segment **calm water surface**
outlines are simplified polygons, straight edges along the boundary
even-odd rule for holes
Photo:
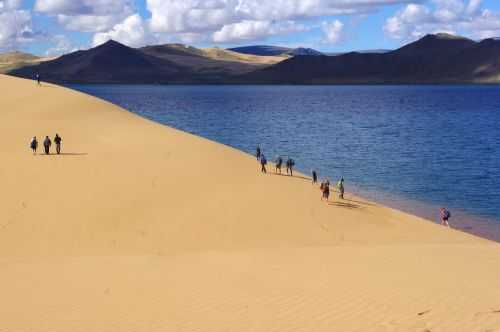
[[[342,176],[346,179],[346,188],[386,204],[435,220],[439,206],[448,206],[452,211],[452,219],[460,228],[476,234],[500,240],[500,87],[492,86],[162,86],[74,85],[73,88],[110,101],[149,119],[253,153],[257,144],[261,145],[269,161],[279,154],[293,156],[300,170],[307,173],[314,167],[321,176],[335,180]]]

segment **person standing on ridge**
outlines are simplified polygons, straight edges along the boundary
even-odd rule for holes
[[[256,149],[256,156],[257,160],[260,160],[262,154],[261,151],[260,145],[258,145]]]
[[[60,154],[61,150],[61,144],[62,140],[60,136],[56,133],[55,138],[54,136],[54,141],[56,145],[56,150],[57,154]]]
[[[338,183],[337,182],[337,186],[339,191],[339,197],[340,199],[344,199],[344,178],[342,177]]]
[[[282,165],[283,161],[284,160],[280,157],[282,156],[277,156],[276,163],[275,161],[276,165],[275,173],[278,173],[278,170],[280,175],[282,173],[281,170]]]
[[[294,160],[289,157],[287,161],[286,162],[286,166],[287,174],[290,174],[290,176],[293,176],[293,167],[295,164]]]
[[[312,183],[313,185],[317,183],[317,174],[316,170],[313,169],[312,172]]]
[[[44,144],[45,154],[49,155],[50,153],[50,148],[52,143],[49,137],[47,135],[43,143]]]
[[[449,228],[450,228],[450,225],[448,221],[451,216],[451,214],[448,210],[443,207],[440,209],[440,213],[441,225],[446,226]]]
[[[322,182],[320,188],[322,192],[322,196],[321,200],[326,199],[327,203],[329,198],[330,192],[330,184],[329,180],[324,181],[326,182]]]
[[[30,143],[30,147],[32,150],[34,155],[36,154],[38,146],[38,142],[36,136],[34,136],[31,141]]]
[[[40,87],[41,83],[41,78],[39,73],[36,74],[36,79],[37,85],[39,85]]]
[[[267,160],[263,153],[260,157],[261,168],[261,172],[263,173],[267,173],[266,167],[265,167],[267,163]]]

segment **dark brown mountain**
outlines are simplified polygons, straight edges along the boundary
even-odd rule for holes
[[[154,84],[187,83],[215,83],[227,80],[229,77],[258,70],[286,59],[286,57],[264,57],[243,55],[229,51],[217,49],[200,49],[179,44],[173,44],[154,46],[149,46],[138,49],[131,48],[114,41],[109,41],[104,44],[88,50],[74,52],[46,62],[13,70],[8,74],[32,79],[38,72],[45,81],[61,83],[123,83],[127,84],[150,83]]]
[[[459,83],[500,82],[500,41],[493,39],[484,40],[479,43],[465,38],[442,34],[436,35],[428,35],[417,41],[394,51],[381,54],[365,54],[353,52],[336,56],[318,56],[314,57],[298,56],[291,58],[271,67],[239,77],[240,82],[267,84],[380,84]]]

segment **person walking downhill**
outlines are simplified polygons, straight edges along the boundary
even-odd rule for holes
[[[288,160],[286,162],[286,168],[287,174],[290,174],[290,176],[293,176],[293,167],[295,164],[294,160],[290,158],[288,158]]]
[[[259,144],[256,149],[256,156],[257,160],[260,160],[261,156],[261,149]]]
[[[339,182],[338,181],[337,185],[339,192],[339,197],[340,199],[344,199],[344,178],[341,178]]]
[[[260,157],[261,168],[261,172],[263,173],[267,173],[266,167],[265,167],[267,163],[267,160],[263,153]]]
[[[316,170],[313,169],[312,172],[312,183],[313,185],[317,183],[317,174]]]
[[[283,160],[279,155],[276,160],[276,166],[275,173],[278,173],[278,170],[280,175],[283,172],[281,171]]]
[[[38,86],[42,85],[41,84],[41,78],[39,73],[37,73],[36,76],[36,81]]]
[[[60,154],[61,150],[61,144],[62,140],[60,136],[56,133],[55,138],[54,136],[54,141],[56,145],[56,150],[57,154]]]
[[[36,136],[34,136],[31,141],[30,143],[30,147],[32,150],[34,155],[36,155],[37,150],[38,146],[38,142]]]
[[[440,213],[441,225],[446,226],[449,228],[450,228],[450,225],[448,221],[450,219],[451,215],[451,214],[448,210],[443,207],[440,209]]]
[[[49,137],[47,135],[43,143],[44,144],[45,154],[49,155],[50,153],[50,148],[52,144],[52,143]]]

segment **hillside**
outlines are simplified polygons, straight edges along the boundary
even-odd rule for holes
[[[12,52],[8,53],[0,54],[0,73],[6,73],[10,71],[24,66],[37,64],[48,59],[40,57],[31,54],[15,51],[17,52]]]
[[[477,42],[464,38],[441,34],[428,35],[417,41],[390,52],[384,53],[360,53],[354,52],[333,56],[319,56],[315,57],[301,56],[294,57],[269,68],[254,72],[239,78],[239,82],[252,83],[297,84],[379,84],[416,83],[469,83],[486,82],[493,83],[500,82],[500,41],[493,39],[489,39]]]
[[[235,52],[243,54],[255,55],[264,56],[287,56],[310,55],[315,56],[324,54],[314,49],[308,48],[301,48],[303,47],[295,48],[291,48],[278,46],[262,45],[254,45],[252,46],[246,46],[231,48],[228,50]]]

